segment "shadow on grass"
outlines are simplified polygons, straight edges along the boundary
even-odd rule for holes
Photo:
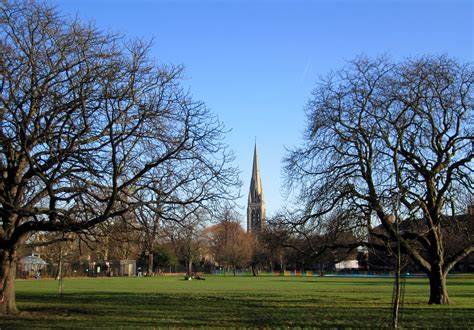
[[[18,299],[20,307],[24,313],[18,317],[0,319],[0,324],[4,327],[23,327],[27,328],[40,327],[107,327],[128,326],[132,327],[153,326],[178,326],[182,327],[199,326],[215,326],[222,327],[235,326],[244,327],[267,326],[271,327],[282,326],[327,326],[350,327],[367,325],[384,326],[388,308],[372,308],[370,313],[366,313],[363,307],[354,306],[350,308],[324,305],[323,299],[282,299],[262,300],[252,296],[240,297],[193,295],[171,295],[150,293],[146,294],[139,294],[116,292],[95,292],[84,294],[65,294],[62,298],[52,294],[19,294]]]
[[[341,278],[331,278],[327,277],[317,278],[309,278],[306,280],[300,280],[303,278],[294,278],[288,277],[290,278],[281,278],[275,279],[271,282],[279,282],[304,284],[306,285],[310,284],[314,285],[323,284],[321,285],[330,284],[345,286],[349,285],[352,286],[356,285],[365,286],[385,286],[393,282],[393,279],[389,278],[378,280],[371,279],[368,282],[366,279],[360,280],[352,278],[344,278],[341,282]]]
[[[170,326],[175,327],[328,327],[382,328],[389,326],[390,312],[389,301],[370,300],[361,296],[342,297],[337,295],[289,296],[274,294],[254,294],[240,295],[229,292],[219,294],[211,293],[168,294],[94,291],[96,292],[68,293],[60,297],[56,294],[36,293],[19,293],[17,297],[22,314],[16,317],[0,317],[0,328],[82,327],[87,328],[105,327],[109,328]],[[469,309],[445,309],[441,312],[433,308],[422,309],[414,308],[402,312],[402,326],[407,327],[439,326],[447,327],[472,324],[473,320]]]

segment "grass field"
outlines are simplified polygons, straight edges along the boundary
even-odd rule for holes
[[[320,278],[290,277],[239,277],[207,276],[206,281],[185,281],[180,277],[65,279],[64,284],[64,294],[62,298],[57,295],[58,283],[53,280],[17,280],[17,303],[22,312],[20,316],[0,318],[0,328],[81,327],[155,327],[164,326],[187,327],[215,326],[222,327],[274,327],[278,326],[295,327],[388,327],[392,292],[392,279]],[[404,307],[402,311],[401,322],[403,327],[445,327],[474,328],[474,277],[448,279],[449,292],[454,304],[447,306],[430,306],[426,304],[428,292],[427,280],[422,279],[411,279],[407,281]]]

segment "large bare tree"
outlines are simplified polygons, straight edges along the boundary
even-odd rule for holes
[[[17,313],[14,289],[17,250],[34,232],[80,232],[115,217],[125,216],[135,208],[150,201],[142,198],[144,190],[150,188],[153,192],[155,173],[178,167],[182,176],[192,176],[196,168],[206,169],[208,173],[217,173],[225,177],[228,157],[222,142],[223,127],[209,112],[203,103],[195,101],[180,85],[181,67],[157,65],[149,56],[149,45],[143,42],[127,40],[120,36],[101,33],[93,26],[64,18],[48,5],[30,1],[4,2],[0,5],[0,263],[0,313]],[[222,181],[212,180],[216,191]],[[196,182],[187,189],[198,189],[200,185]]]
[[[472,118],[474,73],[471,64],[464,64],[445,56],[417,58],[395,63],[385,58],[371,59],[360,57],[320,82],[307,106],[307,128],[304,145],[292,151],[286,160],[286,171],[290,184],[301,189],[300,197],[305,201],[303,222],[330,218],[333,213],[348,209],[360,219],[366,219],[365,227],[370,232],[373,226],[381,224],[390,238],[400,241],[402,250],[428,275],[430,283],[429,303],[444,304],[449,302],[446,280],[446,276],[455,264],[474,250],[472,232],[455,251],[446,251],[443,235],[448,222],[473,221],[472,217],[465,218],[453,216],[465,213],[467,205],[459,203],[460,197],[473,194],[472,158],[473,126]],[[416,227],[416,230],[396,230],[398,221],[417,223],[417,226],[400,226],[406,228]]]

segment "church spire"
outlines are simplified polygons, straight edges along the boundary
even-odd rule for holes
[[[253,160],[252,175],[250,185],[248,200],[247,215],[247,231],[252,232],[256,232],[260,231],[263,227],[265,222],[265,208],[263,196],[263,189],[261,181],[258,154],[256,142],[255,141],[254,150]]]
[[[253,163],[252,171],[252,175],[250,187],[250,193],[255,192],[260,195],[263,195],[263,191],[262,186],[260,174],[257,146],[255,142],[254,148]]]

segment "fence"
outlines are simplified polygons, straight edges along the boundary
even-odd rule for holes
[[[271,276],[278,277],[276,276],[287,277],[336,277],[359,278],[393,278],[394,275],[393,272],[383,272],[355,271],[327,272],[323,273],[317,272],[310,270],[284,270],[286,271],[266,272],[258,272],[258,276]],[[213,273],[214,275],[227,276],[232,276],[234,275],[233,271],[226,271],[217,269]],[[422,274],[418,273],[414,274],[407,273],[403,275],[406,278],[427,278],[426,274]],[[248,270],[236,270],[235,275],[238,276],[253,276],[252,272]],[[450,276],[458,276],[455,274],[450,274]]]

